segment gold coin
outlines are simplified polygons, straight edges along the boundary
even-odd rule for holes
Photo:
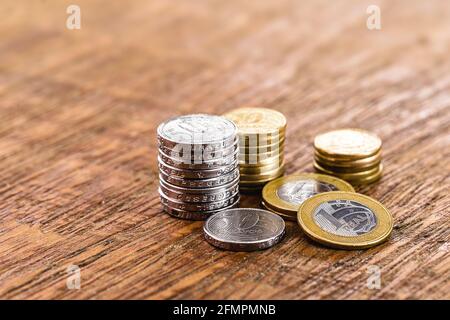
[[[324,155],[337,158],[352,159],[359,159],[371,156],[377,153],[381,148],[382,143],[380,138],[376,135],[367,131],[359,129],[343,129],[326,132],[315,137],[314,146],[317,151]]]
[[[379,163],[381,160],[381,151],[372,156],[366,158],[354,160],[344,160],[336,158],[326,157],[328,156],[323,155],[316,151],[314,154],[314,159],[321,164],[335,167],[344,168],[363,168],[372,166],[376,163]]]
[[[373,183],[381,179],[382,175],[383,167],[381,164],[378,172],[370,176],[368,176],[352,180],[348,180],[349,183],[356,186],[361,185],[365,185]]]
[[[240,148],[239,151],[241,156],[247,156],[245,157],[252,156],[265,156],[269,157],[274,155],[279,154],[284,152],[284,144],[279,145],[266,147],[248,148]]]
[[[314,159],[315,164],[316,163],[325,170],[330,171],[337,174],[350,174],[354,173],[367,172],[372,170],[376,171],[375,169],[379,167],[381,163],[380,161],[374,163],[369,166],[361,167],[348,167],[330,166],[321,162],[318,161],[320,160]]]
[[[282,217],[283,219],[291,221],[296,221],[297,219],[295,213],[294,215],[284,214],[286,213],[276,211],[271,208],[272,207],[267,206],[265,202],[263,201],[261,201],[262,206],[266,209]]]
[[[322,173],[324,173],[330,175],[336,176],[347,181],[350,180],[354,180],[359,178],[363,178],[377,173],[380,169],[381,163],[378,165],[372,168],[366,169],[368,170],[354,172],[350,173],[345,173],[339,172],[335,170],[329,169],[324,168],[324,167],[315,161],[314,160],[313,164],[316,170]]]
[[[273,170],[267,171],[263,173],[255,174],[247,174],[245,173],[245,169],[240,169],[240,183],[246,182],[253,183],[260,183],[269,181],[274,179],[278,177],[283,173],[284,173],[284,162],[282,165]]]
[[[238,128],[238,134],[241,135],[261,135],[260,134],[277,135],[284,132],[286,125],[286,117],[281,113],[272,109],[262,108],[238,108],[226,113],[224,116],[235,123]]]
[[[393,226],[393,218],[387,209],[379,202],[367,196],[361,194],[349,192],[334,191],[319,194],[312,197],[303,202],[298,212],[297,218],[300,226],[307,236],[316,241],[330,247],[345,249],[362,249],[371,247],[379,244],[386,240],[392,232]]]
[[[272,181],[265,185],[262,192],[262,197],[266,205],[267,206],[278,212],[282,212],[285,214],[296,215],[301,204],[307,199],[317,194],[330,191],[343,191],[354,192],[353,187],[348,183],[338,178],[326,175],[310,173],[303,173],[282,177]]]
[[[244,162],[241,156],[239,159],[239,164],[244,167],[249,168],[267,168],[272,167],[272,168],[277,165],[279,166],[283,161],[284,157],[283,153],[278,155],[268,158],[264,158],[259,159],[256,157],[248,157]]]
[[[279,145],[283,143],[285,139],[285,132],[281,132],[283,133],[272,135],[270,133],[264,134],[263,133],[256,135],[245,135],[239,134],[239,143],[240,147],[253,148],[257,147],[260,148],[272,146]]]

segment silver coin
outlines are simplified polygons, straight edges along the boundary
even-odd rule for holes
[[[180,210],[172,208],[164,204],[162,204],[163,210],[164,211],[170,215],[178,218],[192,220],[205,220],[211,215],[223,210],[231,209],[237,207],[239,204],[240,198],[238,197],[236,201],[229,206],[217,210],[204,212],[195,212],[183,210]]]
[[[279,216],[266,210],[260,209],[239,208],[235,209],[224,210],[217,213],[208,218],[203,227],[205,239],[213,245],[223,249],[235,251],[250,251],[268,248],[274,245],[280,241],[284,235],[285,231],[285,221]]]
[[[187,157],[195,161],[205,161],[217,159],[231,155],[235,153],[239,148],[238,140],[237,137],[232,145],[225,148],[221,147],[215,149],[213,145],[197,145],[193,146],[189,145],[178,145],[174,148],[170,148],[163,146],[159,143],[159,150],[165,154],[172,157],[177,158],[183,159]]]
[[[181,178],[196,179],[201,179],[219,177],[230,172],[234,170],[238,167],[238,163],[233,163],[229,165],[221,167],[214,169],[195,170],[183,169],[178,169],[172,166],[165,164],[158,156],[158,162],[160,170],[170,176],[176,176]]]
[[[233,122],[223,117],[204,114],[194,114],[173,118],[161,124],[157,130],[159,142],[164,146],[170,148],[179,145],[199,145],[225,147],[232,145],[235,140],[237,132],[237,127]]]
[[[200,203],[217,201],[221,201],[230,197],[235,194],[239,192],[239,179],[231,184],[227,185],[227,187],[215,188],[211,191],[207,189],[188,189],[184,191],[178,190],[174,190],[172,186],[165,184],[161,179],[160,184],[160,188],[161,192],[169,198],[178,201],[192,203]],[[192,190],[196,191],[195,194]]]
[[[188,179],[182,178],[175,176],[171,176],[160,170],[160,179],[172,185],[180,187],[195,189],[195,188],[199,189],[208,188],[220,187],[234,180],[239,177],[239,169],[237,168],[229,173],[228,173],[218,177],[206,179]]]
[[[190,155],[186,157],[172,157],[166,154],[159,150],[159,158],[166,164],[180,169],[201,170],[214,169],[218,168],[235,163],[239,157],[239,152],[237,149],[233,155],[211,160],[193,160]]]
[[[210,202],[204,203],[191,203],[178,201],[174,199],[168,198],[159,188],[158,190],[160,195],[161,203],[175,209],[187,211],[195,211],[200,212],[213,211],[221,209],[230,205],[236,201],[239,197],[239,192],[226,199],[219,201]]]

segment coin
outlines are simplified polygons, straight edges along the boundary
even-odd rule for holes
[[[175,176],[170,176],[160,170],[160,180],[163,180],[168,183],[175,186],[189,188],[193,189],[202,188],[210,188],[219,187],[224,185],[234,180],[239,177],[239,171],[236,166],[236,169],[226,174],[217,177],[206,179],[188,179],[182,178]]]
[[[351,180],[348,180],[349,183],[356,186],[361,185],[365,185],[373,183],[381,179],[382,177],[383,167],[381,164],[380,167],[379,171],[370,176],[367,176]]]
[[[297,217],[294,215],[289,215],[282,212],[278,212],[274,210],[268,206],[267,205],[264,201],[261,201],[261,203],[264,209],[265,209],[280,216],[281,217],[285,220],[292,221],[297,221]]]
[[[342,168],[363,168],[373,166],[374,163],[379,163],[381,160],[381,151],[378,152],[374,155],[369,157],[356,160],[348,160],[329,157],[322,154],[316,151],[314,154],[314,159],[321,164],[324,164],[330,166]]]
[[[158,138],[161,145],[165,147],[172,148],[178,145],[200,145],[214,147],[226,147],[232,145],[235,141],[237,129],[235,124],[231,121],[223,117],[204,114],[194,114],[173,118],[163,123],[157,128]]]
[[[200,170],[196,170],[180,169],[170,166],[166,164],[158,157],[158,162],[160,170],[166,174],[170,176],[176,176],[181,178],[194,179],[199,179],[219,177],[232,171],[238,167],[238,164],[236,163],[218,168],[214,169]]]
[[[235,163],[239,156],[239,150],[236,150],[235,153],[229,156],[223,157],[222,156],[215,159],[209,160],[200,159],[196,160],[191,158],[190,155],[182,157],[172,157],[159,150],[158,154],[161,161],[168,165],[181,169],[189,169],[193,170],[208,169],[216,169],[220,167],[229,165]]]
[[[352,159],[366,158],[375,154],[381,149],[381,139],[376,135],[367,131],[359,129],[342,129],[327,132],[319,135],[314,139],[314,146],[317,151],[324,155],[337,158]]]
[[[379,202],[367,196],[361,194],[349,192],[334,191],[332,192],[320,193],[304,201],[299,210],[297,216],[299,225],[308,237],[327,246],[344,249],[359,249],[368,248],[381,243],[387,239],[391,233],[393,228],[393,218],[387,209]]]
[[[272,135],[276,136],[282,134],[286,125],[286,119],[282,113],[271,109],[263,108],[239,108],[227,113],[223,116],[234,122],[238,128],[238,132],[240,136],[245,135]]]
[[[160,180],[160,189],[163,194],[169,198],[178,201],[191,203],[221,201],[230,197],[235,194],[239,192],[239,177],[237,179],[226,185],[221,187],[202,189],[191,189],[173,186],[164,182],[163,180]]]
[[[174,209],[186,211],[192,211],[205,212],[214,211],[228,206],[235,202],[239,197],[239,192],[230,197],[219,201],[209,202],[200,203],[200,202],[191,203],[179,201],[169,198],[159,189],[160,198],[162,204],[166,205]]]
[[[230,206],[211,211],[203,212],[189,211],[176,209],[164,204],[162,204],[163,210],[169,214],[170,215],[178,218],[192,220],[204,220],[206,219],[211,215],[223,210],[231,209],[237,207],[239,204],[240,198],[238,198],[235,202],[230,205]]]
[[[301,204],[307,199],[317,194],[332,191],[343,191],[354,192],[354,188],[348,183],[338,178],[326,175],[310,173],[306,173],[300,174],[291,175],[279,178],[268,183],[263,187],[262,196],[265,205],[278,213],[279,212],[295,217]]]
[[[322,166],[315,161],[314,160],[313,166],[314,164],[315,169],[323,173],[336,176],[347,181],[366,177],[375,174],[381,170],[382,166],[381,164],[373,168],[369,168],[368,170],[349,173],[341,173],[336,171],[332,171],[328,169],[323,168]]]
[[[192,161],[206,161],[228,156],[234,154],[239,148],[239,142],[237,137],[232,145],[224,148],[211,145],[193,145],[185,145],[181,144],[171,148],[159,145],[159,150],[166,155],[174,158],[183,159],[189,159]]]
[[[211,244],[222,249],[236,251],[249,251],[265,249],[274,245],[280,241],[284,235],[285,231],[285,224],[283,219],[277,215],[266,210],[260,209],[238,208],[236,209],[230,209],[219,212],[209,217],[206,221],[203,228],[205,239]]]
[[[255,174],[246,174],[244,168],[240,168],[240,175],[241,183],[250,182],[254,183],[265,182],[272,180],[278,177],[284,173],[284,164],[282,164],[282,165],[273,170],[268,171],[263,173]]]
[[[347,167],[330,165],[322,162],[319,160],[315,158],[313,163],[317,163],[319,167],[320,167],[329,172],[332,172],[337,174],[341,174],[362,172],[372,170],[379,167],[381,163],[381,161],[380,161],[370,164],[363,166],[349,166]]]

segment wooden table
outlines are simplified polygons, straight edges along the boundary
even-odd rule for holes
[[[446,1],[247,1],[99,1],[1,1],[0,60],[0,298],[181,299],[354,299],[450,298],[450,198],[450,3]],[[284,113],[288,119],[286,154],[287,173],[312,172],[312,142],[314,135],[333,128],[360,127],[376,132],[383,140],[385,175],[380,182],[357,190],[377,199],[389,208],[396,221],[393,235],[387,243],[365,251],[330,250],[306,239],[295,223],[288,223],[285,241],[269,250],[250,253],[236,253],[217,250],[202,239],[202,223],[175,219],[162,212],[157,191],[158,182],[156,126],[171,116],[197,112],[220,114],[240,106],[272,107]],[[67,6],[73,2],[81,7],[81,30],[66,29]],[[367,8],[371,3],[381,6],[381,30],[367,30]],[[81,289],[70,289],[66,286],[71,264],[80,267]],[[369,289],[371,265],[381,268],[381,289]],[[242,207],[258,207],[260,196],[242,196]]]

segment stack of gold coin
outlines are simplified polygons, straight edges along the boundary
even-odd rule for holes
[[[315,137],[314,144],[315,151],[314,156],[314,167],[318,172],[338,177],[354,185],[362,185],[374,182],[381,178],[383,167],[381,161],[381,149],[382,143],[380,138],[376,135],[370,132],[359,129],[343,129],[326,132]]]
[[[283,175],[284,171],[284,146],[286,126],[286,118],[279,112],[271,109],[263,108],[239,108],[226,113],[224,116],[235,123],[238,127],[238,131],[240,151],[240,191],[255,191],[260,190],[266,183]]]

